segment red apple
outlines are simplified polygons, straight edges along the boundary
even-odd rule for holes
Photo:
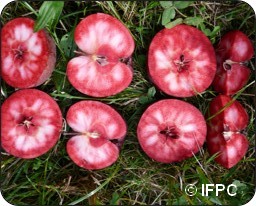
[[[205,140],[206,136],[206,123],[204,118],[200,111],[192,105],[180,100],[169,99],[165,100],[161,100],[149,106],[143,114],[139,122],[137,129],[137,134],[139,142],[142,148],[149,157],[159,162],[170,163],[180,161],[189,157],[198,152]]]
[[[214,118],[211,118],[208,125],[207,142],[208,150],[211,155],[219,153],[215,160],[221,165],[226,168],[230,168],[237,164],[243,157],[246,153],[248,148],[249,143],[244,133],[244,131],[248,124],[248,115],[246,111],[240,103],[236,100],[232,100],[232,98],[228,96],[224,95],[220,95],[215,97],[210,104],[209,111],[209,116]]]
[[[96,97],[103,97],[116,94],[128,87],[132,80],[133,73],[131,66],[131,56],[134,50],[134,41],[128,29],[117,19],[109,15],[101,13],[97,13],[86,17],[76,26],[74,37],[76,43],[81,51],[82,52],[76,52],[81,55],[69,61],[67,68],[67,75],[70,82],[76,89],[85,94]]]
[[[157,33],[150,44],[148,58],[148,64],[149,74],[152,80],[156,85],[160,89],[167,94],[178,97],[187,97],[195,95],[204,91],[209,87],[213,80],[216,70],[216,59],[214,49],[210,41],[201,31],[194,27],[181,24],[169,29],[166,28]]]
[[[3,26],[1,33],[1,76],[10,86],[18,88],[26,88],[35,87],[45,82],[50,76],[54,69],[56,60],[56,47],[53,40],[45,30],[41,30],[37,32],[33,31],[34,24],[34,20],[29,18],[21,17],[12,20]]]
[[[1,146],[9,153],[17,157],[28,159],[35,158],[49,151],[56,143],[60,137],[62,126],[62,115],[58,104],[50,96],[43,92],[35,89],[23,89],[25,90],[20,90],[14,93],[5,100],[1,108]]]
[[[249,78],[250,74],[250,69],[246,66],[246,62],[250,60],[253,57],[254,51],[252,43],[246,35],[240,31],[235,30],[229,32],[222,37],[219,43],[216,48],[217,66],[217,70],[216,75],[213,82],[213,86],[216,91],[227,95],[231,95],[237,92],[245,86]]]
[[[71,106],[67,113],[66,119],[68,124],[75,132],[70,134],[75,135],[67,142],[67,150],[68,154],[73,161],[79,166],[89,170],[100,169],[107,167],[114,163],[117,159],[119,155],[119,151],[124,140],[127,130],[125,122],[118,112],[111,107],[103,103],[96,101],[81,101]]]

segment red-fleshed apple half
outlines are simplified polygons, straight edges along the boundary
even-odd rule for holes
[[[33,32],[34,20],[29,18],[21,17],[12,20],[3,26],[1,33],[1,75],[4,80],[11,86],[17,88],[28,88],[35,87],[45,82],[49,78],[53,71],[55,66],[56,58],[56,47],[53,40],[45,30],[41,30],[37,32]]]
[[[206,122],[201,112],[197,108],[190,104],[180,100],[170,99],[165,100],[161,100],[149,106],[143,114],[139,122],[137,129],[137,134],[139,142],[142,148],[149,157],[159,162],[168,163],[177,162],[192,156],[199,151],[205,140],[206,136]]]
[[[26,159],[35,158],[49,151],[56,143],[60,136],[62,128],[62,115],[59,107],[55,100],[45,93],[36,89],[23,89],[14,93],[5,100],[1,107],[1,145],[7,152],[14,156]]]
[[[216,75],[213,82],[213,86],[216,91],[226,95],[231,95],[237,92],[245,86],[250,76],[250,69],[245,64],[253,57],[254,51],[252,43],[248,37],[242,32],[238,30],[234,30],[229,32],[222,37],[220,41],[215,50],[216,50],[217,66],[217,70]]]
[[[248,115],[246,111],[243,107],[237,100],[233,100],[231,97],[224,95],[219,95],[211,101],[209,109],[209,117],[211,118],[208,124],[207,141],[207,146],[210,154],[212,155],[218,153],[218,154],[215,160],[221,165],[226,168],[230,168],[237,164],[243,157],[246,153],[249,145],[249,143],[244,133],[244,131],[248,124]]]
[[[108,105],[97,101],[81,101],[71,106],[67,113],[66,119],[69,126],[74,130],[73,137],[71,137],[67,143],[67,152],[71,159],[79,166],[89,170],[100,169],[107,167],[114,163],[117,159],[127,131],[126,123],[118,112]]]
[[[193,96],[206,90],[212,82],[216,71],[216,59],[214,49],[208,38],[199,29],[187,25],[181,24],[169,29],[166,28],[157,33],[150,44],[148,58],[148,69],[150,77],[157,87],[167,94],[178,97],[186,97]]]
[[[134,41],[128,29],[117,19],[109,15],[101,13],[97,13],[86,17],[76,26],[74,37],[76,43],[81,51],[82,52],[76,52],[81,55],[69,61],[67,68],[67,75],[70,82],[75,88],[81,92],[90,96],[99,97],[111,96],[120,92],[127,88],[132,81],[133,73],[131,66],[131,57],[135,46]]]

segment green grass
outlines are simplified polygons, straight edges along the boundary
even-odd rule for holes
[[[209,155],[205,146],[194,157],[178,163],[168,164],[157,163],[147,157],[138,144],[136,133],[136,127],[141,115],[148,105],[160,99],[171,98],[156,89],[147,76],[147,53],[149,45],[153,37],[160,29],[164,28],[161,23],[164,9],[157,1],[133,2],[99,2],[77,2],[67,1],[55,27],[47,25],[48,30],[53,37],[57,46],[57,61],[56,68],[51,79],[37,88],[53,96],[61,108],[64,118],[69,107],[76,102],[85,99],[95,99],[111,105],[117,109],[125,119],[129,129],[118,161],[108,168],[96,171],[88,171],[77,166],[71,161],[66,152],[65,147],[69,137],[62,135],[56,146],[43,156],[32,160],[23,160],[10,156],[2,149],[1,160],[1,191],[5,199],[9,202],[16,205],[87,205],[108,204],[115,205],[119,204],[126,205],[136,204],[203,205],[239,205],[247,203],[254,195],[255,181],[255,62],[253,58],[249,63],[252,73],[250,80],[243,90],[234,97],[241,102],[248,112],[250,120],[247,130],[248,137],[250,144],[247,154],[236,166],[228,170],[223,168],[214,162],[214,158]],[[124,91],[117,95],[105,98],[91,98],[76,91],[69,83],[65,74],[67,62],[74,56],[74,52],[77,48],[73,40],[73,31],[78,22],[86,16],[98,12],[104,12],[114,16],[124,23],[130,30],[136,43],[136,47],[133,57],[134,77],[131,85]],[[250,39],[255,40],[255,19],[253,10],[244,2],[226,2],[222,3],[206,2],[195,2],[186,8],[182,9],[175,8],[176,13],[173,21],[178,18],[201,17],[201,24],[197,27],[206,32],[214,45],[223,34],[230,30],[239,29],[248,35]],[[189,197],[184,191],[185,186],[190,183],[196,183],[200,192],[202,184],[211,183],[236,184],[238,188],[237,194],[234,198],[223,192],[218,197],[212,192],[208,198],[199,194]],[[15,17],[26,16],[36,19],[42,2],[11,2],[2,12],[1,24],[4,24]],[[198,107],[202,113],[206,115],[209,102],[218,94],[210,88],[198,96],[182,99]],[[15,90],[1,81],[1,102]],[[69,130],[68,126],[63,128]]]

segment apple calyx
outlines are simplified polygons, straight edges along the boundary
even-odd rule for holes
[[[167,141],[168,138],[177,139],[179,138],[179,136],[177,132],[175,127],[173,126],[167,126],[166,128],[160,131],[160,135],[161,134],[165,135]]]
[[[13,49],[14,54],[14,58],[16,59],[23,60],[24,58],[24,56],[27,51],[24,47],[25,46],[19,45],[17,49]]]
[[[179,66],[178,67],[177,71],[180,72],[181,72],[188,69],[189,65],[187,64],[191,61],[189,60],[185,60],[185,58],[183,54],[182,54],[178,60],[174,60],[175,65]]]
[[[24,117],[20,123],[17,125],[21,126],[25,126],[24,127],[26,131],[26,132],[30,132],[29,131],[30,126],[35,126],[35,125],[32,121],[33,117],[31,116],[29,117]]]

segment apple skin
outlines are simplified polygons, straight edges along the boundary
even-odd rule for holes
[[[216,59],[214,49],[209,39],[198,29],[184,24],[180,24],[170,29],[165,28],[157,33],[150,44],[148,56],[148,69],[149,75],[154,84],[161,90],[167,94],[177,97],[188,97],[196,95],[206,90],[211,84],[215,75],[216,69]]]
[[[126,124],[124,120],[118,112],[108,105],[97,101],[89,101],[81,101],[76,103],[69,108],[66,118],[68,125],[72,128],[74,132],[74,136],[69,139],[66,146],[69,157],[79,166],[86,169],[91,170],[95,170],[102,169],[111,165],[118,159],[119,153],[122,145],[124,141],[125,136],[127,132],[127,128]]]
[[[221,165],[226,168],[230,168],[234,166],[243,158],[246,153],[248,149],[249,143],[246,137],[243,132],[246,128],[248,124],[249,119],[248,115],[246,111],[240,103],[236,100],[232,100],[232,98],[226,95],[219,95],[211,101],[209,108],[209,117],[214,117],[210,119],[208,124],[207,137],[207,147],[210,155],[218,154],[215,160],[217,162]],[[221,113],[220,111],[225,107],[225,108]]]
[[[80,56],[74,58],[69,61],[67,67],[67,75],[70,82],[77,90],[87,95],[95,97],[104,97],[114,95],[122,91],[129,86],[132,80],[133,72],[131,65],[132,58],[131,56],[135,47],[134,41],[128,29],[117,19],[109,15],[101,13],[97,13],[88,16],[81,21],[76,27],[74,35],[74,39],[81,52],[77,52]]]
[[[213,82],[213,86],[216,91],[222,94],[227,95],[232,95],[236,93],[245,86],[249,79],[251,70],[244,64],[252,58],[254,54],[254,50],[253,45],[249,38],[242,32],[238,30],[234,30],[227,33],[222,37],[220,41],[216,47],[217,69],[216,75]]]
[[[60,136],[62,128],[62,115],[59,107],[55,100],[47,94],[37,89],[24,89],[17,91],[8,97],[3,103],[1,107],[1,145],[5,151],[14,156],[26,159],[30,159],[38,157],[49,151],[57,142]]]
[[[16,88],[29,88],[38,86],[44,83],[51,75],[54,69],[56,61],[56,47],[54,41],[46,31],[47,30],[41,30],[37,32],[33,33],[33,28],[35,23],[32,19],[24,17],[20,17],[12,20],[3,26],[1,33],[1,76],[5,81],[9,85]]]
[[[206,123],[203,115],[196,107],[184,101],[173,99],[168,99],[164,100],[161,100],[149,106],[143,114],[139,122],[137,129],[137,136],[140,144],[145,153],[151,158],[158,162],[167,163],[178,162],[192,156],[199,151],[205,141],[206,135]]]

